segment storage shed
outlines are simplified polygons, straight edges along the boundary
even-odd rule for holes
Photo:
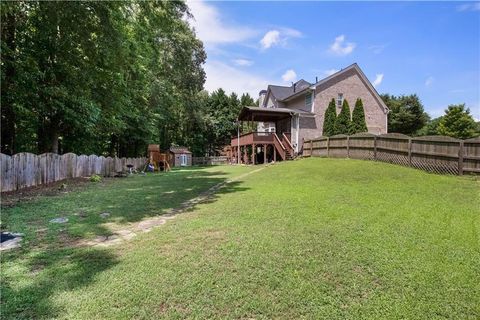
[[[171,167],[176,166],[191,166],[192,164],[192,153],[185,147],[171,147],[169,151],[171,155],[170,158],[170,165]]]

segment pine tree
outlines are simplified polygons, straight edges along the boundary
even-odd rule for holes
[[[349,132],[350,124],[351,122],[349,105],[346,99],[344,99],[343,102],[341,111],[336,119],[335,124],[335,134],[348,134]]]
[[[323,135],[326,136],[331,136],[335,134],[335,125],[336,117],[335,100],[332,98],[325,112],[323,128]]]
[[[356,101],[355,106],[352,113],[352,120],[350,128],[350,134],[354,134],[368,131],[366,123],[364,110],[362,101],[359,97]]]

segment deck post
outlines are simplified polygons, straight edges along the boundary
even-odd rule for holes
[[[268,163],[267,162],[267,144],[263,144],[264,160],[264,164]]]
[[[256,149],[255,144],[252,144],[252,164],[255,165],[256,151]]]

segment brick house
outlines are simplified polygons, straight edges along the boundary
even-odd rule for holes
[[[238,118],[239,121],[253,121],[258,122],[258,132],[245,135],[231,140],[232,155],[242,158],[241,147],[249,145],[256,146],[253,158],[261,147],[264,159],[280,157],[284,160],[302,152],[302,146],[303,140],[322,136],[325,111],[332,98],[336,100],[337,114],[339,113],[344,99],[348,101],[352,113],[356,98],[361,98],[363,102],[368,133],[381,134],[387,133],[387,115],[389,110],[373,86],[356,63],[346,68],[314,83],[310,83],[302,79],[288,86],[269,85],[266,90],[260,91],[259,107],[244,107],[241,111]]]

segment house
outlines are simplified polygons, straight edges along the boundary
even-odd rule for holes
[[[178,166],[191,166],[192,164],[192,153],[185,147],[170,147],[169,151],[170,153],[170,165],[171,167]]]
[[[302,79],[288,86],[269,85],[267,89],[260,91],[258,107],[243,107],[238,117],[238,121],[253,121],[258,123],[257,132],[236,137],[231,140],[232,152],[237,161],[254,162],[258,161],[258,153],[263,153],[263,161],[276,160],[277,156],[285,160],[302,153],[303,141],[309,139],[322,136],[325,111],[330,101],[335,98],[338,115],[345,99],[349,102],[351,113],[357,98],[362,98],[368,132],[375,134],[387,133],[387,115],[389,110],[373,86],[358,65],[355,63],[319,81],[312,83]]]

